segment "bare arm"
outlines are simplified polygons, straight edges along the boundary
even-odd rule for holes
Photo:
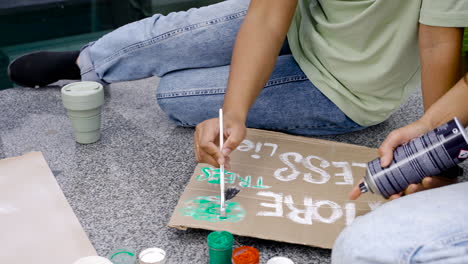
[[[457,28],[437,27],[420,24],[419,29],[419,46],[421,62],[422,92],[423,96],[424,108],[426,110],[449,90],[461,77],[460,67],[461,49],[463,33],[463,28]]]
[[[246,117],[249,109],[264,86],[271,73],[280,50],[285,39],[297,4],[297,0],[253,0],[250,5],[247,15],[241,27],[237,36],[232,58],[231,69],[228,83],[228,87],[223,107],[226,114],[245,122]]]
[[[468,125],[468,74],[467,74],[460,80],[459,80],[455,86],[429,108],[421,119],[421,121],[425,122],[428,128],[428,129],[432,129],[450,120],[454,117],[458,117],[463,125],[466,126]]]
[[[387,167],[391,162],[393,158],[393,152],[395,148],[447,122],[455,117],[459,118],[463,125],[468,126],[468,73],[461,79],[460,68],[461,45],[463,29],[459,28],[443,28],[420,25],[419,39],[420,52],[422,71],[422,86],[425,114],[418,120],[406,126],[393,131],[389,134],[379,149],[382,167]],[[404,194],[410,194],[419,191],[446,185],[454,182],[453,178],[452,180],[436,177],[426,177],[421,184],[412,184],[405,190]],[[356,199],[360,194],[358,186],[356,186],[350,193],[350,199]],[[402,194],[395,194],[389,198],[394,199],[401,197]]]
[[[207,120],[197,125],[194,140],[195,153],[198,162],[204,162],[216,166],[224,163],[229,170],[229,160],[228,156],[241,142],[245,137],[246,131],[245,124],[248,111],[265,84],[272,72],[280,50],[285,40],[298,0],[252,0],[246,16],[237,36],[233,52],[227,90],[224,100],[223,108],[224,112],[224,135],[227,139],[221,152],[218,147],[219,127],[217,118]]]
[[[464,126],[468,126],[468,73],[463,78],[458,81],[455,86],[429,107],[424,115],[418,120],[406,126],[393,131],[389,134],[379,149],[382,167],[387,167],[391,162],[393,158],[393,152],[395,148],[447,122],[457,116]],[[421,184],[412,184],[405,190],[404,194],[409,194],[426,189],[435,188],[456,182],[456,179],[448,179],[441,177],[425,177]],[[357,184],[350,193],[349,198],[353,200],[358,198],[361,193]],[[393,194],[390,199],[400,198],[402,194]]]

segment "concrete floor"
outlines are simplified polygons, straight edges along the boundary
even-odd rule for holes
[[[166,226],[180,196],[192,173],[196,163],[192,153],[192,141],[193,129],[176,127],[157,106],[155,96],[158,78],[117,84],[106,87],[106,103],[103,110],[102,137],[98,143],[83,146],[74,142],[71,126],[61,102],[59,87],[53,87],[37,89],[17,88],[0,91],[0,158],[16,156],[32,151],[42,151],[58,182],[84,229],[100,255],[107,256],[111,250],[118,248],[128,248],[136,251],[155,246],[163,248],[170,254],[168,263],[207,263],[208,255],[206,240],[209,231],[197,230],[180,231]],[[340,136],[321,137],[326,139],[374,147],[378,147],[388,132],[417,119],[422,113],[420,94],[416,92],[387,122],[363,131]],[[330,250],[236,236],[239,243],[256,247],[261,253],[262,263],[274,256],[286,256],[298,263],[330,263]]]

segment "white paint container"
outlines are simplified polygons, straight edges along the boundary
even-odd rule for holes
[[[266,264],[294,264],[294,262],[290,259],[285,257],[281,257],[281,256],[279,257],[274,257],[268,260]]]
[[[166,253],[163,249],[159,248],[150,248],[143,250],[139,255],[139,263],[142,264],[164,264],[166,261]]]
[[[112,262],[106,258],[97,256],[90,256],[82,258],[81,258],[74,262],[73,264],[112,264]]]

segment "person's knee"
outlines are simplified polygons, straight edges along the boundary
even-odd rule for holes
[[[171,79],[163,77],[160,81],[157,91],[157,101],[161,110],[173,121],[179,126],[193,127],[203,121],[217,116],[217,110],[221,106],[224,94],[225,93],[212,93],[211,90],[204,89],[184,89],[180,84],[172,82]]]
[[[182,109],[178,109],[176,105],[180,105],[178,102],[177,98],[171,97],[167,97],[169,98],[157,98],[157,102],[161,110],[168,116],[170,120],[174,122],[179,126],[183,126],[187,127],[194,126],[189,124],[185,122],[180,119],[180,111],[184,110]]]
[[[402,260],[408,259],[409,255],[421,245],[453,233],[460,229],[466,230],[467,225],[465,220],[468,215],[465,201],[468,201],[468,195],[466,191],[467,183],[462,183],[417,193],[384,204],[368,214],[356,218],[354,222],[342,232],[336,240],[332,254],[332,263],[398,263]]]
[[[365,263],[364,261],[367,257],[363,254],[365,249],[363,247],[362,243],[366,243],[366,241],[362,241],[362,236],[365,235],[366,230],[360,230],[363,228],[360,226],[353,226],[353,225],[343,230],[335,242],[332,252],[332,264],[351,263]],[[373,241],[368,241],[371,245],[376,243]]]

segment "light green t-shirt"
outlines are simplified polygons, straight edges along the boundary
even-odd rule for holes
[[[468,0],[300,0],[288,34],[288,39],[293,56],[312,83],[354,121],[363,126],[370,126],[381,122],[388,118],[420,83],[420,72],[418,44],[418,22],[433,26],[468,27]]]

